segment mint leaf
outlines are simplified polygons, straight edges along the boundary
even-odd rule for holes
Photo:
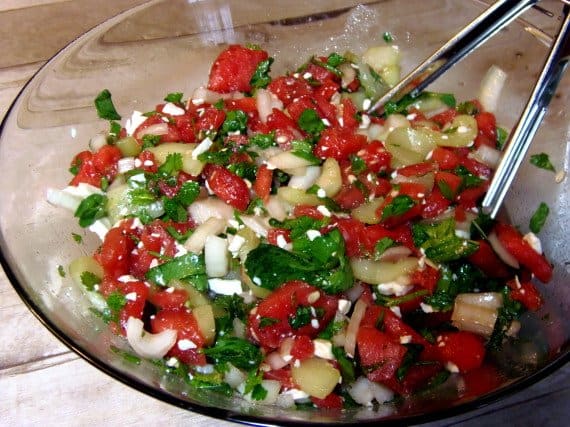
[[[262,149],[266,149],[272,146],[276,145],[275,140],[275,135],[272,131],[272,133],[266,134],[256,134],[249,138],[250,144],[256,145]]]
[[[146,278],[150,281],[160,286],[167,286],[171,280],[177,280],[190,281],[194,286],[197,283],[204,286],[197,287],[198,290],[203,291],[207,289],[207,281],[204,256],[190,252],[182,256],[176,257],[169,261],[149,269],[146,274]],[[198,276],[204,276],[205,282]]]
[[[535,234],[540,232],[545,223],[550,211],[548,205],[542,201],[539,206],[531,218],[529,226],[530,230]]]
[[[102,280],[98,276],[93,273],[89,271],[85,271],[81,273],[80,277],[81,283],[85,286],[88,291],[94,291],[95,289],[95,285],[96,285],[100,284]]]
[[[183,93],[179,92],[175,92],[173,93],[169,93],[164,99],[164,101],[174,103],[182,103]]]
[[[314,109],[308,108],[302,112],[297,121],[300,128],[301,129],[309,134],[317,136],[325,129],[325,125],[322,120]]]
[[[97,220],[106,216],[107,214],[106,208],[107,198],[105,195],[97,194],[93,194],[82,200],[74,214],[75,217],[79,218],[79,225],[82,227],[87,227],[93,224]]]
[[[384,208],[382,214],[382,219],[383,221],[392,217],[400,216],[409,211],[417,203],[410,196],[406,195],[398,195],[387,205]]]
[[[214,346],[210,348],[203,349],[203,353],[214,360],[216,364],[225,363],[230,363],[240,369],[249,370],[256,369],[263,359],[263,355],[258,347],[247,340],[242,338],[229,336],[223,336],[218,338]]]
[[[231,110],[226,113],[226,118],[224,122],[221,127],[222,133],[226,134],[231,133],[238,132],[241,134],[245,133],[247,125],[247,115],[244,111],[240,110]]]
[[[94,101],[98,116],[103,119],[112,120],[120,120],[121,116],[117,112],[113,103],[111,94],[108,89],[104,89],[104,90],[100,92]]]
[[[395,243],[393,239],[386,237],[385,237],[381,239],[375,244],[374,251],[374,258],[378,259],[388,248],[392,247]]]
[[[556,172],[555,168],[554,167],[549,158],[548,154],[544,153],[540,153],[538,154],[532,155],[530,159],[530,163],[539,168],[554,172]]]
[[[250,85],[255,88],[266,88],[271,81],[271,77],[269,76],[270,68],[274,60],[272,57],[260,62],[257,67],[250,81]]]

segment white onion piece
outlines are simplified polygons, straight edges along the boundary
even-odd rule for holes
[[[469,293],[459,294],[456,298],[451,319],[454,326],[460,330],[472,332],[487,337],[492,334],[498,315],[498,310],[503,304],[502,294],[495,292],[485,292],[483,293]]]
[[[107,139],[105,134],[101,133],[99,133],[91,138],[89,142],[89,147],[92,152],[96,152],[101,148],[106,145],[107,145]]]
[[[364,290],[364,289],[363,285],[359,282],[356,283],[356,284],[345,293],[348,299],[353,303],[360,297]]]
[[[267,118],[272,112],[274,107],[282,111],[283,105],[281,101],[274,94],[269,91],[265,89],[258,89],[256,92],[256,106],[262,123],[266,123]]]
[[[204,248],[205,262],[206,274],[210,277],[223,277],[228,273],[229,262],[228,243],[227,239],[219,237],[215,235],[210,235],[206,237]]]
[[[288,365],[289,362],[288,362],[283,358],[279,352],[280,351],[276,351],[269,353],[266,358],[266,363],[270,366],[272,370],[277,370],[282,368]]]
[[[380,261],[396,262],[411,255],[412,251],[408,247],[404,246],[397,246],[386,249],[378,259]]]
[[[309,189],[317,180],[321,173],[321,168],[318,166],[309,166],[305,168],[305,173],[302,175],[296,175],[292,176],[288,184],[289,187],[305,190]]]
[[[341,64],[338,68],[341,73],[342,73],[341,78],[341,86],[344,88],[348,87],[355,79],[356,77],[356,70],[348,63],[346,62]]]
[[[81,199],[66,192],[61,190],[52,188],[48,188],[47,191],[46,196],[48,203],[49,203],[57,207],[61,207],[69,210],[74,212],[78,207],[81,202]]]
[[[307,167],[312,165],[311,161],[297,156],[291,152],[286,151],[278,154],[268,159],[267,164],[268,168],[270,169],[293,170]]]
[[[189,206],[188,211],[193,220],[198,224],[202,224],[210,218],[218,218],[226,220],[233,218],[233,208],[222,200],[215,197],[210,197],[205,199],[197,200]]]
[[[126,326],[126,334],[127,340],[135,352],[140,356],[144,358],[157,359],[163,358],[176,342],[177,336],[177,331],[168,329],[156,334],[151,334],[143,330],[143,321],[134,317],[129,317]]]
[[[247,379],[247,375],[243,372],[230,363],[227,364],[227,369],[224,373],[224,381],[233,388],[235,389]]]
[[[266,209],[269,217],[277,219],[279,221],[283,221],[287,216],[287,212],[284,204],[278,196],[274,195],[270,195],[268,200],[265,204]]]
[[[362,320],[366,311],[367,305],[362,299],[359,299],[354,306],[354,310],[347,327],[345,342],[344,348],[346,353],[349,357],[354,357],[356,348],[356,338],[359,327]]]
[[[117,165],[117,172],[121,174],[129,171],[135,169],[135,158],[133,157],[125,157],[118,160]]]
[[[292,360],[291,351],[294,343],[294,339],[290,337],[286,337],[282,342],[278,351],[280,356],[288,363]]]
[[[488,240],[490,244],[495,252],[499,257],[504,262],[508,265],[516,269],[520,267],[519,263],[514,256],[510,254],[500,241],[497,236],[493,230],[488,236]]]
[[[164,135],[168,133],[168,124],[165,122],[161,123],[159,123],[152,125],[149,126],[136,132],[135,138],[139,139],[146,135]]]
[[[501,157],[501,152],[498,150],[493,148],[486,145],[482,145],[474,151],[470,153],[468,157],[472,158],[480,162],[493,169],[496,169],[500,161]]]
[[[507,73],[495,65],[493,65],[488,70],[481,83],[478,98],[484,110],[490,112],[495,112],[497,108],[502,90],[505,84],[507,77]]]
[[[212,217],[202,224],[197,227],[192,234],[184,244],[185,249],[194,253],[200,253],[204,247],[208,236],[216,235],[224,231],[226,227],[226,220]]]
[[[240,217],[244,224],[252,230],[258,235],[263,237],[267,237],[268,233],[269,225],[265,223],[265,221],[259,217],[248,215],[244,215]]]
[[[370,406],[373,400],[375,400],[381,404],[391,400],[395,393],[390,389],[378,383],[370,381],[365,377],[361,376],[353,383],[348,392],[351,397],[358,403],[365,406]]]
[[[212,91],[202,86],[195,89],[191,97],[188,102],[194,105],[200,105],[206,103],[213,104],[221,99],[230,99],[235,98],[235,93],[226,93],[224,94]]]

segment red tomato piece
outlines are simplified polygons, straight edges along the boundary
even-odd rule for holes
[[[266,379],[277,380],[282,384],[282,388],[287,389],[291,389],[297,387],[293,382],[290,367],[286,367],[280,369],[267,371],[263,373],[263,378]]]
[[[313,100],[311,96],[306,95],[295,99],[287,106],[287,111],[292,120],[296,123],[298,123],[298,121],[303,112],[308,109],[317,110],[316,105]]]
[[[296,78],[292,76],[282,76],[272,80],[267,89],[277,96],[283,103],[285,108],[295,99],[303,96],[312,94],[313,90],[309,83],[305,80],[300,78]]]
[[[442,112],[431,117],[430,120],[437,123],[440,127],[442,127],[448,123],[449,123],[456,117],[458,113],[455,109],[449,109]]]
[[[435,290],[438,282],[441,276],[440,271],[430,266],[426,265],[423,269],[419,269],[415,271],[412,275],[411,279],[412,283],[417,285],[424,289],[428,290],[431,295]]]
[[[398,174],[406,177],[421,176],[434,171],[434,167],[433,163],[429,162],[421,162],[423,163],[418,163],[403,167],[398,169],[397,172]]]
[[[69,185],[76,186],[80,183],[86,183],[97,187],[101,187],[101,182],[102,176],[101,172],[97,169],[93,163],[93,154],[88,151],[83,151],[74,157],[71,163],[71,167],[79,169],[77,173],[71,181]]]
[[[435,182],[440,186],[445,186],[451,190],[451,194],[453,195],[457,194],[462,183],[462,178],[452,173],[443,171],[439,171],[435,173]]]
[[[454,364],[458,368],[461,373],[467,372],[480,367],[483,363],[485,355],[485,347],[482,339],[475,334],[465,331],[459,331],[457,332],[446,332],[438,335],[436,347],[439,352],[440,360],[444,364],[450,362]]]
[[[154,290],[149,293],[148,301],[153,305],[161,309],[172,309],[183,308],[184,304],[188,299],[188,293],[183,289],[161,289],[157,290]]]
[[[434,218],[438,216],[448,209],[452,202],[445,197],[444,197],[439,188],[435,187],[434,188],[431,193],[426,197],[425,202],[422,206],[422,218]]]
[[[340,192],[334,197],[335,202],[343,209],[348,210],[355,208],[359,206],[365,202],[365,197],[361,190],[352,184],[343,185]]]
[[[397,370],[401,365],[407,350],[403,345],[394,342],[384,333],[372,327],[360,326],[357,336],[357,348],[361,364],[366,370],[370,370],[367,374],[368,379],[372,381],[382,382],[394,377]]]
[[[477,267],[481,269],[488,277],[495,278],[505,278],[511,276],[510,271],[506,264],[504,264],[496,254],[488,242],[484,240],[477,240],[479,247],[475,252],[468,257],[468,260]]]
[[[346,98],[341,100],[342,110],[342,127],[354,131],[358,128],[359,124],[359,119],[358,121],[357,116],[358,110],[350,98]],[[383,151],[386,152],[386,150]]]
[[[130,261],[131,253],[135,245],[131,237],[129,237],[123,228],[111,228],[107,234],[99,250],[93,257],[100,263],[104,270],[106,275],[115,278],[129,273]]]
[[[153,333],[158,333],[168,329],[177,331],[177,343],[181,340],[189,340],[197,347],[195,348],[181,350],[176,343],[170,350],[168,355],[176,357],[184,363],[195,365],[203,365],[207,362],[205,356],[198,351],[203,347],[205,342],[198,325],[196,318],[189,310],[184,308],[180,309],[170,309],[160,310],[151,320],[151,329]]]
[[[126,324],[130,316],[138,319],[142,318],[145,305],[149,292],[149,291],[143,281],[128,281],[130,282],[120,283],[121,293],[126,296],[126,303],[119,314],[119,323],[123,332],[126,332]]]
[[[313,342],[309,336],[305,335],[299,335],[294,338],[294,342],[290,353],[295,359],[302,360],[306,359],[313,356],[314,352],[314,346]]]
[[[528,310],[533,311],[537,311],[544,303],[543,299],[536,287],[530,282],[519,282],[516,280],[512,280],[506,283],[511,290],[510,295],[511,299],[521,302]]]
[[[307,216],[313,219],[320,220],[324,218],[323,213],[318,210],[316,206],[302,205],[296,205],[293,211],[293,215],[296,217]]]
[[[441,170],[445,170],[454,169],[460,164],[460,157],[451,150],[446,148],[438,147],[433,150],[430,160],[438,165]]]
[[[122,157],[121,151],[115,146],[109,145],[104,145],[94,154],[93,159],[93,163],[96,168],[99,172],[110,180],[116,175],[117,171],[117,163]]]
[[[474,142],[475,147],[479,147],[482,145],[486,145],[495,149],[497,145],[496,142],[497,138],[496,129],[496,119],[494,114],[489,112],[481,112],[475,115],[475,119],[477,123],[478,129],[478,134]]]
[[[273,177],[273,171],[268,168],[267,165],[263,164],[258,169],[255,181],[253,184],[253,189],[256,195],[261,198],[264,202],[268,201],[271,190],[272,181]]]
[[[279,246],[279,236],[283,236],[286,242],[290,242],[291,241],[290,236],[290,230],[279,228],[270,228],[268,231],[267,239],[270,244],[277,246]]]
[[[247,329],[250,336],[262,346],[269,349],[274,349],[279,347],[283,339],[287,337],[304,335],[313,338],[334,318],[338,302],[336,297],[325,294],[317,288],[301,281],[291,281],[286,283],[272,293],[259,304],[255,313],[250,314],[247,324]],[[299,306],[308,307],[314,307],[317,317],[311,316],[311,320],[315,318],[318,323],[317,327],[310,323],[295,330],[289,323],[290,318],[295,315]],[[261,325],[263,317],[273,319],[268,325]],[[314,300],[315,293],[319,294],[318,299]],[[310,304],[309,300],[314,301]]]
[[[462,208],[466,210],[476,207],[479,200],[483,197],[487,190],[489,186],[489,182],[485,180],[480,186],[465,189],[458,194],[455,199],[458,204]]]
[[[386,171],[390,168],[390,164],[392,156],[385,148],[384,144],[377,140],[373,140],[356,153],[366,164],[367,170],[374,173],[378,173],[382,171]]]
[[[251,88],[250,81],[257,68],[258,64],[268,58],[267,52],[259,49],[252,49],[239,45],[230,45],[226,50],[222,51],[213,64],[210,71],[208,85],[208,89],[221,93],[228,93],[233,91],[250,92]]]
[[[523,237],[513,226],[502,223],[497,223],[495,229],[498,238],[507,251],[521,264],[532,272],[538,279],[544,283],[548,282],[552,279],[553,269],[551,265],[544,256],[535,251],[523,238]]]
[[[335,128],[327,128],[321,133],[321,137],[315,147],[313,151],[316,156],[323,159],[328,158],[334,158],[340,161],[348,157],[348,155],[355,153],[361,149],[366,143],[366,137],[363,135],[354,134],[351,132]]]
[[[343,409],[343,401],[342,397],[334,393],[331,393],[323,399],[320,399],[315,397],[311,397],[311,401],[319,408],[330,409]]]
[[[248,186],[242,178],[234,174],[222,166],[218,165],[208,164],[204,169],[203,173],[210,188],[217,197],[239,210],[245,210],[248,206],[250,202],[250,194]]]

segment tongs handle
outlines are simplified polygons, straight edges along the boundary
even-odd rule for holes
[[[379,99],[367,112],[374,112],[383,113],[384,104],[390,100],[396,102],[408,94],[415,97],[442,74],[506,26],[526,10],[541,0],[499,0],[487,9],[440,48],[409,74],[399,83]]]
[[[494,217],[497,213],[521,163],[546,112],[547,108],[564,72],[568,66],[570,59],[570,6],[566,5],[563,10],[563,21],[558,34],[552,46],[541,73],[538,79],[527,104],[517,124],[510,134],[505,151],[494,175],[487,193],[482,202],[483,211]]]

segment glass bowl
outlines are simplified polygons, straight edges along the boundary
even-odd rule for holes
[[[408,71],[483,9],[482,2],[455,0],[391,0],[367,2],[327,0],[307,2],[216,0],[210,1],[154,1],[121,14],[88,32],[61,51],[36,74],[19,96],[3,122],[0,149],[0,200],[1,262],[12,284],[35,315],[61,340],[94,366],[136,389],[174,405],[215,417],[256,424],[405,423],[423,422],[462,413],[518,391],[554,371],[569,360],[569,330],[563,316],[569,309],[570,297],[567,231],[570,227],[569,196],[567,178],[557,185],[552,173],[535,168],[525,161],[506,202],[506,212],[515,224],[525,227],[538,204],[545,201],[551,208],[550,218],[540,235],[544,246],[555,266],[554,282],[541,288],[548,303],[535,320],[522,327],[528,337],[540,329],[540,356],[523,363],[512,353],[502,365],[523,367],[509,370],[510,380],[498,389],[477,398],[452,400],[443,393],[418,399],[403,407],[363,408],[336,413],[257,406],[236,398],[227,398],[213,393],[190,391],[149,364],[132,364],[109,348],[122,345],[89,310],[89,305],[67,277],[61,277],[57,269],[80,255],[92,253],[98,244],[96,237],[84,233],[69,213],[46,202],[46,188],[64,188],[69,180],[68,163],[75,153],[85,149],[91,136],[107,128],[107,122],[97,119],[92,101],[102,88],[109,88],[119,112],[150,109],[168,92],[189,92],[206,81],[211,62],[228,43],[257,43],[275,57],[273,75],[298,67],[310,55],[351,50],[357,53],[381,41],[384,31],[392,33],[403,54],[403,71]],[[550,37],[523,20],[518,20],[440,79],[432,89],[453,92],[461,99],[474,98],[486,69],[495,63],[509,74],[497,115],[499,123],[510,128],[520,113],[545,56]],[[568,146],[569,122],[566,111],[570,95],[568,75],[562,82],[530,152],[547,152],[558,170],[567,169],[570,153]],[[72,238],[72,232],[84,236],[84,244],[78,245]]]

